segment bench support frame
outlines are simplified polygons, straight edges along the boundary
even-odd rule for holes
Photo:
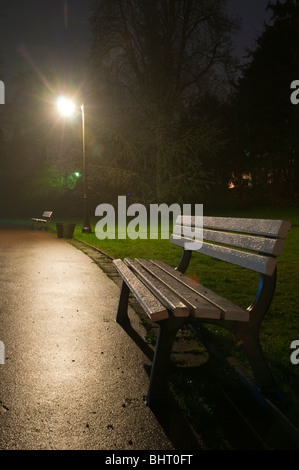
[[[260,328],[264,317],[270,305],[275,292],[277,277],[277,267],[272,276],[266,276],[261,274],[255,298],[252,303],[247,309],[250,313],[250,319],[247,323],[218,319],[212,319],[206,320],[203,322],[217,325],[231,332],[237,339],[243,349],[252,368],[257,385],[264,394],[272,393],[277,386],[263,352],[260,342]],[[192,256],[192,251],[188,250],[183,250],[182,256],[178,266],[177,270],[183,273],[187,270]],[[210,354],[213,354],[213,349],[206,345]],[[196,330],[196,324],[194,321],[193,324]]]
[[[122,285],[119,300],[116,318],[116,322],[119,324],[125,329],[130,326],[130,321],[128,315],[128,306],[130,290],[128,286],[125,281],[122,281]]]
[[[150,376],[148,392],[146,398],[146,404],[149,406],[153,406],[158,403],[160,405],[167,400],[167,395],[168,375],[173,344],[178,331],[186,322],[186,318],[182,317],[174,317],[170,316],[169,318],[158,322],[159,328]],[[120,294],[116,318],[116,322],[122,326],[126,331],[130,326],[130,320],[128,314],[128,307],[130,290],[125,281],[123,281]]]
[[[168,379],[172,349],[178,330],[186,323],[186,319],[182,317],[170,317],[167,319],[159,322],[159,328],[152,367],[148,391],[146,399],[146,403],[150,406],[157,404],[161,405],[163,402],[167,402]]]

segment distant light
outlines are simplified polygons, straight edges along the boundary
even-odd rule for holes
[[[81,178],[81,173],[77,171],[75,171],[73,172],[67,176],[67,186],[69,189],[73,189],[77,186],[79,178]]]
[[[57,105],[59,110],[63,115],[67,116],[71,116],[73,113],[75,109],[75,104],[71,101],[62,96],[58,98],[57,99]]]

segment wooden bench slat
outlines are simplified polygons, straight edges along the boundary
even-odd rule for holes
[[[49,218],[51,217],[53,212],[51,211],[44,211],[44,214],[43,212],[42,217]]]
[[[134,274],[125,264],[121,259],[117,259],[112,261],[113,263],[119,273],[127,284],[130,289],[134,295],[140,303],[151,320],[155,322],[166,319],[170,316],[169,315],[167,309],[163,306],[153,294],[151,294],[147,288]]]
[[[270,254],[274,256],[279,256],[283,248],[284,244],[282,240],[275,238],[269,238],[258,236],[248,235],[205,229],[195,228],[192,234],[193,238],[198,240],[202,236],[203,240],[214,242],[241,248],[265,254]],[[176,225],[174,229],[173,233],[178,235],[183,234],[183,226]]]
[[[219,319],[221,316],[221,310],[213,304],[209,302],[185,284],[181,283],[179,279],[175,278],[155,264],[152,261],[143,259],[136,259],[139,263],[162,283],[164,284],[181,298],[182,302],[190,308],[194,317],[199,318],[210,318]]]
[[[245,310],[226,299],[222,297],[205,287],[199,284],[192,279],[173,268],[169,266],[165,263],[161,261],[152,260],[152,264],[153,263],[187,286],[198,294],[221,310],[223,313],[222,317],[226,320],[249,321],[250,317],[250,311]]]
[[[194,251],[237,265],[260,273],[266,275],[271,276],[276,268],[277,262],[275,258],[265,256],[238,250],[223,246],[203,242],[201,248],[196,248]],[[196,241],[182,237],[181,238],[171,235],[170,241],[175,244],[188,250],[192,250],[192,243],[195,247],[197,246]]]
[[[285,239],[287,236],[291,227],[290,222],[283,220],[261,219],[238,218],[220,217],[213,217],[203,216],[203,227],[206,228],[224,230],[235,232],[241,232],[245,233]],[[179,216],[176,223],[187,225],[196,226],[196,218],[193,216]]]
[[[162,284],[153,276],[149,273],[135,260],[125,258],[124,261],[138,276],[142,281],[150,290],[161,302],[164,306],[172,312],[174,316],[181,317],[187,317],[190,315],[190,311],[188,307],[183,303],[177,295],[172,292],[169,288]]]

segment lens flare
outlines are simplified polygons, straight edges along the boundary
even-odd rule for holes
[[[75,104],[69,100],[62,96],[57,98],[57,105],[59,110],[63,115],[68,116],[72,115],[75,109]]]

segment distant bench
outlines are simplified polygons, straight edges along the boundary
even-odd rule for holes
[[[51,211],[44,211],[41,217],[39,218],[31,218],[32,224],[32,228],[36,228],[40,227],[44,228],[48,228],[49,223],[51,219],[53,212]]]
[[[186,325],[199,328],[205,323],[221,326],[233,333],[242,344],[252,369],[258,387],[265,392],[275,387],[274,380],[260,345],[259,332],[263,318],[270,305],[275,291],[277,268],[277,259],[283,247],[283,242],[292,226],[288,221],[235,218],[203,217],[203,242],[200,248],[196,240],[196,234],[200,228],[195,226],[193,217],[179,216],[169,242],[182,247],[182,255],[178,267],[175,269],[160,261],[153,261],[142,259],[119,259],[112,261],[123,280],[116,317],[116,321],[126,329],[130,326],[128,311],[129,292],[132,292],[151,321],[159,325],[159,329],[147,396],[147,404],[159,403],[167,397],[168,374],[173,343],[179,329]],[[260,280],[254,300],[247,309],[242,308],[191,279],[184,274],[188,267],[191,257],[194,251],[259,273]],[[181,226],[188,224],[194,230],[195,236],[191,240],[184,236],[178,237]],[[216,271],[214,277],[221,276]]]

